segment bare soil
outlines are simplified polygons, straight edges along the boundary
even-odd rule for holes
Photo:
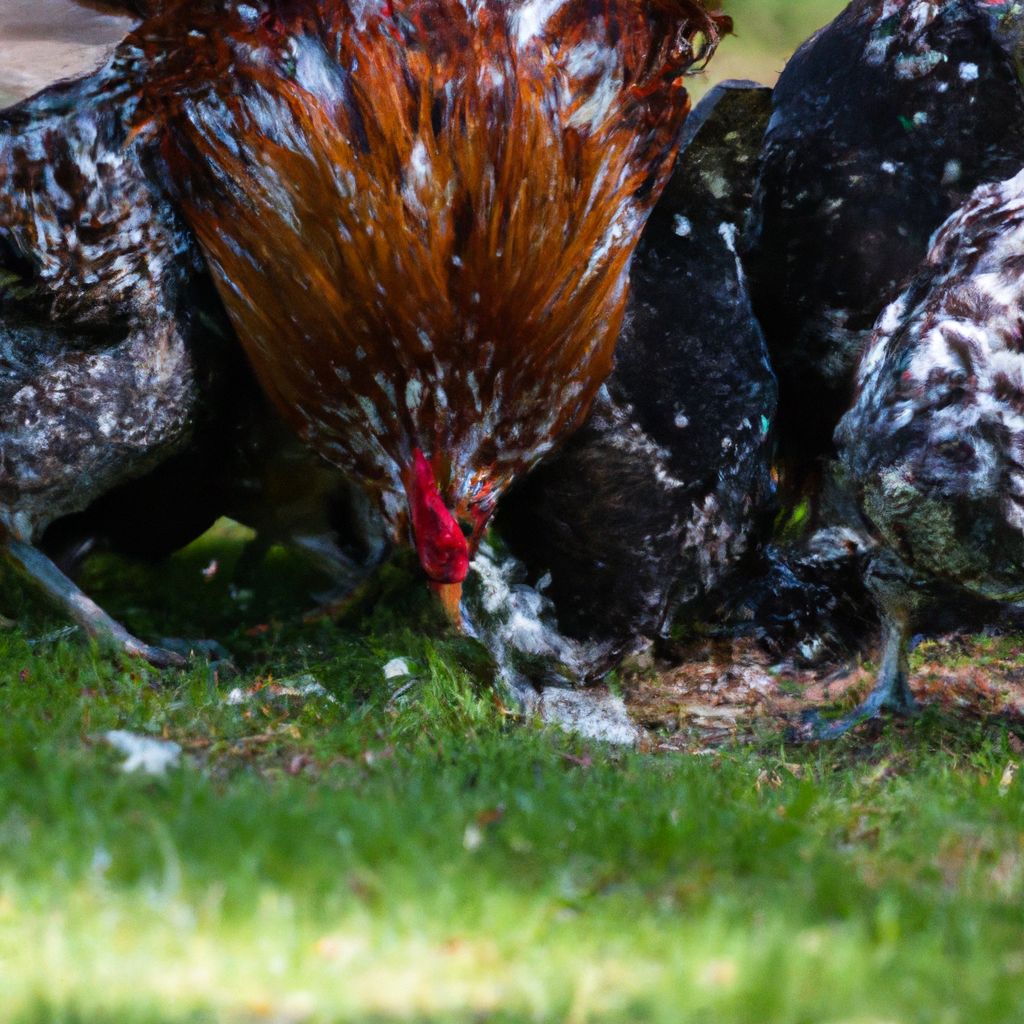
[[[874,683],[874,667],[870,661],[803,669],[790,662],[777,664],[754,640],[698,640],[681,649],[671,665],[648,662],[630,667],[624,674],[625,699],[633,721],[647,730],[653,749],[697,753],[737,742],[758,742],[787,731],[807,708],[847,710],[864,698]],[[982,719],[1002,719],[1018,730],[1024,723],[1024,636],[970,637],[957,634],[923,642],[914,653],[911,686],[922,707],[936,706],[960,716]]]

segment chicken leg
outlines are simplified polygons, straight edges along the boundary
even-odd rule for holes
[[[801,724],[795,731],[795,738],[806,741],[833,740],[843,735],[858,724],[876,716],[884,709],[903,715],[913,714],[919,708],[909,686],[909,665],[907,649],[907,628],[898,619],[886,617],[883,626],[882,662],[875,685],[865,700],[850,713],[838,719],[826,719],[816,710],[804,711]]]
[[[142,658],[157,668],[184,667],[187,662],[185,658],[173,652],[149,645],[136,638],[92,600],[47,557],[31,544],[9,538],[3,542],[0,554],[21,575],[29,580],[88,634],[99,642],[102,646],[135,658]]]
[[[870,562],[865,573],[865,583],[879,608],[883,632],[881,664],[875,686],[864,701],[848,714],[838,719],[827,720],[814,710],[804,713],[801,725],[795,730],[796,738],[807,741],[829,740],[838,738],[860,723],[876,716],[884,709],[903,715],[913,714],[919,708],[909,686],[909,665],[907,640],[922,599],[921,582],[904,562],[892,552],[883,549]]]

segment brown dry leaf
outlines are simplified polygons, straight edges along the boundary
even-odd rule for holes
[[[874,675],[862,665],[855,667],[839,662],[804,668],[777,651],[770,653],[751,639],[725,640],[700,638],[671,648],[671,660],[653,660],[648,667],[624,676],[627,704],[634,721],[652,731],[651,750],[697,753],[740,741],[755,740],[760,732],[786,729],[800,711],[817,706],[837,709],[854,706],[874,684]],[[987,640],[965,635],[953,635],[928,642],[927,660],[917,666],[911,683],[917,697],[924,704],[941,704],[957,715],[986,718],[997,716],[1017,726],[1024,718],[1024,670],[1015,652],[995,659]],[[897,759],[880,766],[866,781],[875,785],[903,771],[906,767]],[[1013,755],[1024,755],[1024,737],[1010,736]],[[777,766],[800,778],[801,767]]]
[[[491,699],[498,713],[504,717],[521,717],[519,712],[508,707],[504,702],[496,689],[492,689],[491,694]]]
[[[271,730],[249,736],[241,737],[234,741],[234,748],[244,748],[248,746],[256,746],[268,744],[283,738],[287,738],[296,740],[301,739],[301,731],[293,724],[286,724]]]

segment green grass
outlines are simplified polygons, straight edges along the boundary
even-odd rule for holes
[[[206,666],[158,677],[105,659],[73,638],[49,640],[61,622],[8,588],[3,591],[23,628],[0,634],[0,1020],[17,1022],[568,1021],[744,1024],[1020,1021],[1024,1002],[1024,789],[1005,772],[1020,746],[1002,731],[932,714],[908,727],[889,726],[874,743],[854,739],[823,751],[770,745],[694,759],[610,751],[509,718],[491,697],[487,659],[446,632],[422,591],[397,569],[386,574],[377,599],[340,626],[299,623],[310,581],[301,566],[278,551],[252,575],[242,606],[228,591],[242,537],[205,540],[157,571],[99,559],[91,570],[90,589],[137,630],[162,625],[194,636],[205,626],[236,653],[242,676],[217,680]],[[121,758],[98,738],[111,727],[170,737],[186,750],[183,765],[161,779],[121,772]],[[337,698],[274,696],[270,683],[312,674]],[[383,678],[382,665],[396,654],[409,657],[418,676],[408,691]],[[242,706],[226,703],[231,687],[264,687]],[[199,571],[216,555],[222,568],[211,583]]]

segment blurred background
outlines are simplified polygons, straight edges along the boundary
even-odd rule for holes
[[[0,107],[8,105],[58,79],[82,74],[100,63],[108,49],[122,37],[133,22],[115,15],[100,2],[79,3],[74,0],[0,0]],[[736,19],[736,34],[724,42],[706,75],[695,81],[693,90],[697,95],[724,78],[747,78],[772,84],[793,50],[814,31],[829,21],[845,4],[839,0],[724,0],[723,7]]]
[[[721,0],[721,8],[733,17],[735,24],[734,35],[725,39],[706,73],[693,92],[700,93],[719,81],[732,78],[750,79],[766,84],[774,83],[789,57],[803,41],[834,18],[847,4],[848,0]]]
[[[5,106],[59,79],[79,75],[97,66],[111,47],[123,36],[133,23],[130,19],[114,16],[98,5],[77,3],[72,0],[0,0],[0,107]]]

